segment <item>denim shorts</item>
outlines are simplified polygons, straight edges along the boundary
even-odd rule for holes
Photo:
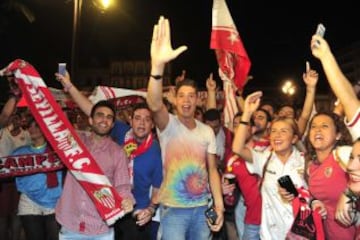
[[[205,217],[205,212],[208,207],[204,206],[188,208],[183,208],[169,207],[161,205],[160,208],[160,224],[159,233],[162,240],[209,240],[211,236],[211,233]]]

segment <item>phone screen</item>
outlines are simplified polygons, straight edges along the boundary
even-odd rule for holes
[[[322,23],[320,23],[317,25],[316,34],[322,37],[324,37],[326,28],[325,27]]]
[[[59,63],[58,66],[58,73],[64,76],[65,76],[66,72],[66,63]]]

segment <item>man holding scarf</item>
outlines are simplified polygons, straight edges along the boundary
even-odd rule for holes
[[[125,216],[115,224],[115,237],[117,240],[124,239],[149,239],[150,232],[153,224],[157,230],[156,223],[151,221],[157,207],[157,193],[162,181],[162,164],[160,147],[158,142],[151,132],[154,126],[151,113],[146,103],[135,105],[130,121],[131,128],[126,124],[116,119],[110,135],[118,144],[123,145],[125,151],[129,159],[129,170],[131,182],[133,185],[132,190],[136,203],[133,213]],[[56,76],[63,86],[65,91],[69,93],[74,101],[85,114],[89,115],[93,105],[72,83],[67,72],[64,76],[56,73]]]
[[[113,105],[107,101],[101,101],[92,107],[90,114],[89,121],[92,131],[90,132],[78,132],[80,138],[87,147],[99,166],[112,184],[123,198],[121,205],[125,213],[132,212],[134,201],[131,192],[131,186],[127,166],[128,163],[126,155],[122,148],[113,141],[109,135],[115,120],[115,111]],[[60,240],[71,239],[71,240],[78,239],[84,240],[88,239],[109,240],[114,240],[114,229],[103,221],[88,195],[72,174],[67,174],[65,181],[63,194],[62,194],[56,207],[56,219],[62,226],[60,233]],[[99,191],[96,197],[106,205],[111,206],[114,204],[109,197],[109,193],[105,191]]]

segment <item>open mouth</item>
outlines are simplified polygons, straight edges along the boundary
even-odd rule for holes
[[[352,173],[350,169],[349,173],[349,177],[351,182],[355,183],[356,181],[356,183],[360,182],[360,175],[355,173]]]

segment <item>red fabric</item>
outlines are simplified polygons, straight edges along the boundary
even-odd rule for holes
[[[126,133],[124,141],[124,149],[126,153],[129,160],[129,174],[131,179],[130,181],[132,185],[133,183],[133,171],[134,159],[148,150],[152,145],[153,140],[154,138],[152,134],[150,133],[146,139],[139,145],[138,144],[133,133],[132,129]]]
[[[16,78],[16,82],[21,90],[24,97],[28,104],[32,114],[36,120],[40,128],[57,154],[70,171],[77,179],[94,203],[101,217],[111,226],[116,220],[125,214],[121,207],[121,203],[122,199],[91,155],[80,139],[58,104],[35,68],[28,63],[19,58],[8,65],[6,72],[13,72]],[[114,204],[109,205],[105,200],[103,192],[106,192],[106,199],[110,199]]]
[[[226,4],[225,0],[213,0],[212,21],[212,28],[210,44],[210,48],[215,50],[216,55],[219,68],[219,74],[223,82],[223,86],[225,95],[224,114],[224,126],[232,130],[232,123],[234,115],[238,112],[238,109],[235,97],[235,88],[242,89],[246,83],[247,76],[250,69],[251,63],[239,35]]]
[[[47,187],[49,188],[53,188],[58,186],[57,172],[55,171],[50,171],[52,172],[48,172],[46,173],[47,179]],[[50,153],[51,151],[49,147],[48,146],[45,152],[46,153]]]
[[[335,159],[334,154],[329,154],[327,158],[322,161],[320,165],[312,161],[309,165],[309,174],[308,187],[313,197],[321,201],[325,206],[327,210],[327,217],[323,221],[324,229],[327,239],[349,239],[353,237],[355,233],[355,226],[346,227],[340,224],[335,218],[336,209],[339,197],[345,189],[347,185],[348,179],[346,172],[340,167],[339,162]]]
[[[54,152],[47,152],[43,154],[34,154],[18,155],[14,156],[14,155],[2,157],[0,159],[0,178],[6,178],[16,176],[28,175],[41,172],[52,172],[64,168],[64,166],[61,161],[58,157]]]
[[[241,89],[243,88],[250,69],[251,63],[231,16],[227,6],[225,0],[214,0],[213,5],[213,10],[212,29],[210,45],[211,49],[215,49],[216,54],[219,66],[224,74],[231,80],[233,81],[237,88]]]
[[[231,165],[232,174],[233,172],[236,176],[237,182],[242,194],[244,199],[244,203],[246,207],[246,210],[244,222],[247,224],[261,225],[261,211],[262,201],[260,191],[258,187],[259,181],[259,177],[254,174],[250,174],[246,166],[245,161],[238,157],[237,159],[231,163],[229,162]]]
[[[295,219],[300,209],[300,207],[309,208],[309,205],[310,195],[309,191],[303,188],[298,188],[299,195],[292,201],[292,206]],[[316,239],[319,240],[323,240],[325,239],[325,235],[324,233],[322,219],[318,211],[316,210],[312,212],[314,222],[316,229]],[[301,198],[305,199],[305,202],[304,202],[300,200]]]

